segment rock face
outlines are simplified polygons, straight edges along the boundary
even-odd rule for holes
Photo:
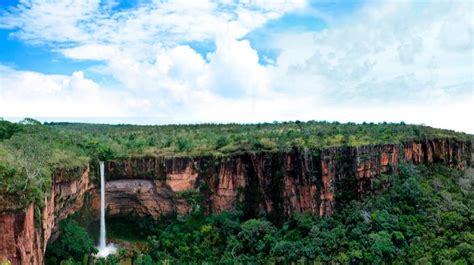
[[[197,204],[208,213],[215,213],[241,209],[248,218],[264,213],[277,222],[282,222],[293,213],[310,212],[316,216],[332,215],[337,203],[343,204],[347,200],[360,197],[386,187],[389,183],[382,183],[382,187],[374,187],[373,180],[382,174],[397,171],[400,161],[418,163],[443,163],[452,167],[463,169],[471,163],[471,143],[458,141],[451,139],[435,139],[433,140],[406,142],[402,144],[372,145],[356,147],[336,147],[321,149],[303,149],[295,148],[288,152],[268,152],[236,154],[228,157],[167,158],[155,157],[133,158],[106,162],[106,174],[108,181],[106,185],[106,197],[109,216],[119,216],[133,213],[143,216],[148,215],[156,218],[163,214],[174,213],[182,214],[190,212],[196,202],[188,199],[190,194],[199,199]],[[98,212],[100,202],[97,188],[91,206]]]
[[[295,148],[288,152],[266,152],[237,154],[225,157],[210,157],[206,156],[194,158],[178,157],[172,158],[152,157],[132,158],[106,162],[106,200],[109,216],[120,216],[132,214],[157,218],[161,215],[170,213],[187,214],[195,207],[202,207],[206,213],[242,210],[247,217],[254,217],[264,213],[277,223],[281,223],[290,215],[301,212],[310,212],[316,216],[331,215],[336,207],[347,201],[384,188],[389,183],[382,183],[382,187],[374,187],[373,180],[382,174],[397,171],[400,162],[427,163],[443,163],[452,167],[463,169],[471,165],[471,142],[461,142],[451,139],[436,139],[389,145],[372,145],[357,147],[336,147],[321,149],[303,149]],[[79,178],[68,179],[69,172],[58,172],[54,177],[50,196],[46,199],[41,213],[35,221],[35,207],[32,203],[25,211],[13,207],[16,198],[0,196],[0,261],[8,260],[15,264],[42,264],[47,242],[56,238],[59,221],[82,208],[85,193],[91,191],[91,207],[98,215],[100,204],[99,190],[89,183],[89,168],[87,167]]]
[[[25,212],[15,214],[3,215],[0,218],[0,252],[2,256],[2,260],[10,260],[14,264],[42,264],[42,254],[40,246],[41,238],[40,240],[39,235],[34,226],[34,206],[31,204]]]
[[[161,182],[157,181],[138,179],[130,180],[117,180],[106,182],[106,195],[107,213],[109,216],[122,215],[137,214],[141,216],[158,216],[163,213],[168,213],[175,212],[181,214],[186,214],[191,209],[189,204],[184,199],[176,198],[174,191]],[[92,208],[94,212],[99,213],[100,207],[100,192],[98,189],[94,191],[92,198]]]
[[[3,207],[0,211],[0,261],[4,261],[9,260],[13,265],[20,264],[43,264],[43,257],[48,241],[57,237],[57,233],[58,223],[66,217],[82,208],[85,193],[89,190],[89,168],[87,167],[83,172],[80,178],[72,180],[68,180],[68,172],[60,171],[54,177],[50,197],[45,199],[44,206],[41,213],[40,221],[36,220],[34,215],[35,209],[35,204],[30,204],[25,210]],[[14,198],[9,197],[10,203],[2,203],[2,206],[11,206],[15,205]]]

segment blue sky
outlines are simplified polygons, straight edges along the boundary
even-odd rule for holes
[[[92,61],[72,60],[53,50],[49,44],[34,45],[20,40],[13,35],[20,29],[0,29],[0,64],[9,65],[19,70],[35,71],[47,74],[71,74],[75,71],[79,71],[93,67],[101,64],[101,61]],[[264,56],[271,59],[275,59],[278,54],[278,50],[271,50],[259,43],[264,42],[273,34],[290,31],[303,32],[319,31],[327,27],[325,21],[307,12],[290,12],[282,16],[277,19],[268,21],[265,25],[250,32],[242,38],[250,41],[252,47],[258,51],[260,63],[265,64]],[[324,2],[313,1],[309,2],[308,9],[317,9],[332,15],[333,16],[341,16],[352,12],[362,5],[362,0],[356,1],[322,1]],[[129,0],[122,0],[116,2],[112,8],[111,14],[132,9],[148,4],[153,1]],[[188,45],[204,57],[207,53],[215,51],[215,43],[211,41],[192,41],[181,43]],[[2,10],[14,8],[19,4],[19,0],[2,0],[1,6]],[[104,4],[111,1],[106,1],[101,3]]]
[[[218,2],[177,0],[171,1],[126,1],[104,0],[22,1],[2,0],[0,4],[0,117],[18,118],[28,116],[46,120],[75,120],[97,122],[163,123],[200,122],[255,122],[281,120],[398,121],[427,124],[438,127],[474,132],[472,125],[464,122],[463,114],[472,112],[474,25],[471,3],[464,1],[304,1],[232,1]]]

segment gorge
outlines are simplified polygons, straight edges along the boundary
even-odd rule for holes
[[[295,213],[309,212],[314,216],[330,216],[337,208],[350,200],[370,196],[388,187],[391,183],[383,181],[375,186],[374,181],[384,174],[396,172],[401,163],[425,164],[440,163],[454,168],[465,169],[471,165],[472,142],[449,138],[433,138],[424,140],[406,141],[399,144],[374,144],[358,146],[344,146],[321,148],[294,147],[287,151],[271,151],[245,152],[222,156],[192,156],[158,157],[146,156],[105,160],[106,181],[105,198],[108,217],[117,217],[131,215],[150,216],[154,218],[173,213],[184,215],[191,212],[194,207],[202,207],[207,214],[241,209],[248,219],[264,214],[277,224],[281,224]],[[98,168],[92,160],[89,166],[83,168],[81,178],[69,179],[66,171],[60,171],[54,175],[50,196],[46,198],[38,220],[34,219],[35,205],[31,204],[24,210],[9,208],[14,197],[2,197],[0,213],[0,258],[16,264],[42,264],[47,243],[57,238],[58,222],[83,208],[85,193],[91,193],[90,207],[94,214],[92,218],[98,220],[100,209],[100,192],[97,184],[91,182],[89,178],[90,168]]]
[[[447,265],[474,265],[474,125],[472,118],[474,111],[474,0],[443,1],[389,0],[0,0],[0,265],[340,265],[380,264]]]

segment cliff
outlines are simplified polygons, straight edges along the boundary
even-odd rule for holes
[[[184,214],[190,212],[194,206],[203,207],[206,213],[215,213],[226,211],[242,210],[247,217],[254,217],[263,213],[280,223],[293,213],[310,212],[316,216],[331,215],[337,205],[387,187],[388,183],[375,186],[373,180],[382,174],[398,171],[399,162],[428,163],[443,163],[453,167],[463,169],[470,165],[471,159],[471,143],[446,138],[430,140],[405,142],[401,144],[372,145],[356,147],[335,147],[320,149],[304,149],[294,148],[288,152],[269,152],[245,153],[222,157],[198,157],[194,158],[182,157],[167,158],[159,157],[145,157],[106,161],[106,199],[109,216],[119,216],[133,213],[143,216],[148,215],[157,218],[161,215],[172,213]],[[92,195],[92,208],[98,213],[100,203],[98,189]]]
[[[77,179],[72,180],[68,178],[68,172],[61,170],[56,173],[53,179],[50,196],[45,199],[43,207],[40,214],[35,219],[35,205],[31,204],[25,209],[16,209],[13,195],[8,198],[3,197],[5,201],[1,203],[0,216],[0,261],[5,260],[10,260],[12,265],[21,264],[43,264],[43,256],[45,252],[48,241],[55,238],[57,235],[58,223],[83,207],[84,195],[90,188],[89,181],[89,167],[84,169],[81,177]]]
[[[431,140],[406,142],[401,144],[372,145],[356,147],[335,147],[320,149],[293,148],[289,151],[244,153],[221,157],[202,156],[193,158],[187,157],[143,157],[106,161],[106,196],[108,216],[121,216],[135,214],[157,218],[168,213],[187,214],[195,207],[202,207],[206,213],[241,210],[249,218],[264,214],[277,223],[281,223],[291,214],[310,211],[315,216],[331,215],[337,207],[352,199],[370,194],[386,187],[389,183],[374,186],[374,180],[383,173],[397,172],[400,162],[427,163],[442,163],[462,170],[471,164],[472,143],[445,138]],[[16,198],[1,198],[0,209],[0,259],[9,260],[14,264],[42,264],[47,242],[55,239],[59,221],[82,208],[85,193],[91,191],[91,208],[98,216],[100,204],[99,189],[89,184],[89,168],[87,167],[80,178],[68,180],[68,172],[60,171],[54,177],[50,195],[45,201],[38,220],[35,220],[35,207],[32,203],[24,210],[10,208]]]

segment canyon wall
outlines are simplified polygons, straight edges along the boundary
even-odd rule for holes
[[[176,157],[172,158],[154,157],[145,157],[106,161],[106,198],[109,216],[121,216],[133,213],[142,216],[152,216],[157,219],[160,215],[172,213],[182,214],[189,213],[193,207],[202,207],[206,213],[241,210],[248,217],[254,217],[264,213],[276,222],[282,222],[293,213],[310,212],[316,216],[331,215],[337,205],[387,187],[388,183],[374,184],[373,180],[378,176],[396,171],[400,162],[427,163],[442,163],[462,170],[471,164],[471,142],[463,142],[452,139],[436,139],[422,141],[411,141],[400,144],[371,145],[356,147],[333,147],[321,149],[306,149],[294,148],[288,152],[265,152],[236,154],[224,157]],[[97,188],[92,195],[92,208],[98,213],[100,202]]]
[[[356,147],[335,147],[320,149],[294,148],[287,152],[270,152],[244,153],[221,157],[202,156],[193,158],[185,157],[164,158],[160,157],[143,157],[106,161],[106,204],[108,216],[122,216],[132,214],[157,218],[165,214],[185,214],[200,206],[206,213],[240,210],[249,218],[264,214],[277,223],[281,223],[293,213],[310,212],[316,216],[331,215],[338,205],[386,187],[387,183],[375,186],[373,181],[383,173],[397,172],[400,162],[427,163],[442,163],[462,170],[471,164],[471,142],[462,142],[451,139],[435,139],[431,140],[406,142],[401,144],[372,145]],[[91,193],[89,209],[98,215],[100,204],[99,188],[89,183],[89,166],[80,177],[71,179],[68,172],[61,171],[54,175],[50,196],[44,200],[44,206],[35,219],[35,205],[31,204],[24,209],[14,208],[16,197],[0,195],[0,261],[8,260],[14,264],[42,264],[47,243],[57,237],[58,223],[83,207],[85,193]]]
[[[82,175],[76,179],[69,179],[70,173],[62,170],[58,171],[53,178],[50,196],[45,199],[43,207],[40,214],[35,219],[35,204],[28,205],[26,209],[20,209],[18,205],[18,199],[14,195],[6,196],[1,196],[0,211],[0,261],[10,261],[12,265],[31,264],[43,264],[43,257],[48,241],[57,237],[58,226],[59,222],[83,207],[84,195],[90,188],[89,181],[89,167],[82,170]]]

